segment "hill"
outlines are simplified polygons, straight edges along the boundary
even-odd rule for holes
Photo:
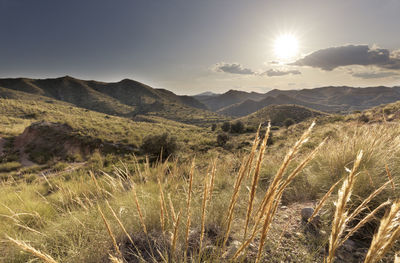
[[[283,126],[286,119],[292,119],[296,124],[310,118],[321,116],[327,116],[327,114],[322,112],[301,106],[291,105],[272,105],[263,108],[245,117],[238,119],[247,124],[256,126],[260,124],[260,123],[264,125],[271,121],[271,125],[276,126]]]
[[[225,119],[217,114],[205,110],[206,106],[194,98],[187,96],[179,96],[169,91],[162,89],[155,89],[136,81],[125,79],[119,82],[110,83],[80,80],[68,76],[64,77],[51,79],[28,79],[24,78],[8,79],[0,79],[0,96],[6,98],[22,99],[37,98],[46,98],[66,102],[78,107],[117,116],[132,117],[141,114],[148,114],[154,116],[160,116],[165,118],[179,121],[184,123],[201,124],[206,120],[212,120]]]
[[[303,106],[311,108],[317,110],[328,112],[336,112],[344,109],[348,109],[348,107],[342,106],[323,105],[310,102],[303,101],[293,97],[288,96],[284,94],[278,94],[276,97],[269,96],[259,101],[247,100],[241,103],[235,104],[221,109],[217,111],[218,113],[229,116],[240,117],[245,116],[265,107],[271,105],[279,105],[290,104]]]
[[[68,136],[80,141],[84,140],[88,143],[95,141],[99,144],[108,145],[119,145],[123,147],[128,146],[136,150],[142,142],[143,138],[150,134],[155,135],[167,132],[177,137],[178,141],[187,148],[207,140],[207,130],[196,126],[176,122],[158,117],[147,116],[146,119],[138,120],[129,119],[88,110],[77,107],[73,105],[57,101],[40,101],[26,100],[4,99],[0,99],[0,137],[15,138],[24,132],[29,127],[33,124],[40,122],[50,123],[52,125],[34,125],[31,130],[36,131],[35,127],[42,127],[41,131],[45,130],[53,134],[52,130],[59,131],[58,127],[69,127],[59,135],[64,139]],[[37,133],[33,132],[35,138],[30,139],[39,141],[41,137],[45,136],[45,132]],[[48,147],[56,147],[61,141],[48,140]]]

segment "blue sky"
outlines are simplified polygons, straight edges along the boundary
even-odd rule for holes
[[[180,94],[194,94],[206,91],[223,92],[230,89],[252,90],[264,92],[272,88],[289,89],[309,88],[328,85],[372,86],[379,85],[400,85],[400,43],[399,31],[400,21],[400,1],[392,0],[302,1],[203,0],[199,1],[179,0],[84,0],[0,0],[0,77],[26,77],[43,78],[70,75],[78,78],[108,81],[117,81],[127,77],[138,80],[157,88],[165,88]],[[274,53],[274,40],[283,34],[290,34],[296,37],[298,44],[298,54],[289,61],[280,61]]]

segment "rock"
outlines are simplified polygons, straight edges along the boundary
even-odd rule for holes
[[[234,240],[234,242],[233,240],[225,253],[224,252],[223,258],[226,259],[231,259],[239,248],[240,248],[241,244],[242,243],[236,240]]]
[[[295,234],[298,238],[302,238],[303,236],[303,234],[299,232],[296,232]]]
[[[301,211],[301,217],[304,222],[308,222],[308,220],[312,215],[314,213],[314,209],[309,207],[305,208],[304,207]]]
[[[281,206],[282,211],[283,210],[287,209],[287,206]]]
[[[348,239],[344,242],[343,247],[346,251],[351,252],[355,251],[358,248],[357,243],[350,239]]]
[[[281,217],[285,220],[288,220],[289,218],[289,216],[288,215],[284,215]]]
[[[310,223],[308,221],[314,212],[314,209],[309,207],[305,208],[304,207],[301,211],[301,215],[302,223],[305,224],[305,231],[314,234],[319,234],[319,230],[321,225],[321,220],[319,215],[314,216]]]
[[[290,232],[286,232],[282,235],[286,238],[291,238],[292,234]]]

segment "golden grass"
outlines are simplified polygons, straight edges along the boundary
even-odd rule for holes
[[[296,178],[321,150],[326,140],[311,149],[303,147],[310,138],[314,123],[304,133],[284,157],[274,176],[270,180],[266,189],[259,186],[264,167],[268,164],[265,157],[276,149],[267,149],[266,143],[268,139],[269,128],[261,142],[257,133],[250,150],[235,163],[228,163],[223,159],[223,165],[218,166],[215,156],[207,160],[208,165],[204,165],[204,160],[198,159],[198,167],[203,166],[203,176],[195,170],[195,160],[181,167],[168,161],[151,166],[149,162],[139,163],[132,157],[133,163],[121,163],[113,169],[115,174],[90,172],[91,180],[80,178],[73,182],[65,182],[51,177],[47,178],[46,186],[54,192],[40,190],[38,195],[43,205],[55,207],[56,215],[67,214],[64,218],[74,221],[83,234],[77,240],[87,239],[88,231],[92,231],[89,241],[95,237],[104,238],[95,243],[101,247],[102,258],[109,257],[111,262],[124,262],[124,253],[138,253],[137,257],[143,260],[149,249],[153,260],[160,257],[167,262],[172,255],[172,262],[192,262],[204,260],[204,247],[210,243],[207,228],[208,223],[216,224],[222,230],[215,243],[215,252],[210,260],[214,262],[227,261],[250,261],[261,262],[266,255],[265,248],[273,222],[285,190],[296,182]],[[384,202],[370,212],[351,229],[345,229],[350,220],[357,219],[360,214],[368,208],[369,203],[396,181],[396,174],[392,175],[387,172],[387,181],[361,201],[359,206],[350,211],[350,198],[355,187],[357,174],[362,156],[360,152],[355,161],[352,169],[344,179],[338,194],[330,238],[328,262],[333,263],[336,249],[346,240],[376,216],[390,201]],[[43,240],[43,251],[52,255],[59,255],[56,249],[49,245],[49,240],[55,232],[43,231],[48,225],[37,227],[30,225],[36,220],[23,221],[16,216],[22,212],[6,208],[7,214],[4,218],[22,226],[27,226],[22,230],[34,240]],[[369,251],[371,260],[365,262],[374,262],[375,250],[382,246],[383,235],[397,237],[399,233],[393,228],[389,231],[384,229],[385,219],[383,219]],[[339,180],[331,186],[316,207],[313,217],[319,212],[342,180]],[[165,233],[170,233],[167,246],[158,247],[154,240],[155,231],[162,232],[162,240]],[[228,258],[224,256],[232,247],[226,248],[231,238],[244,241]],[[200,229],[200,233],[193,248],[188,235],[195,229]],[[25,202],[31,197],[19,196],[6,203]],[[120,241],[136,249],[128,252],[117,245]],[[289,223],[287,223],[277,239],[278,247],[282,246],[281,239]],[[135,238],[135,233],[146,235],[139,245]],[[107,231],[108,235],[96,235],[95,231]],[[112,246],[115,251],[114,256],[107,254]],[[102,207],[108,207],[109,213],[103,213]],[[387,252],[391,245],[387,245],[381,255]],[[113,228],[112,221],[117,223],[120,227]],[[44,223],[49,219],[40,215]],[[36,217],[31,211],[27,217]],[[196,250],[199,243],[198,254],[192,252]],[[390,237],[385,242],[394,242]],[[88,250],[95,251],[95,245]],[[74,235],[72,230],[67,235]],[[110,214],[110,220],[105,217]]]
[[[7,239],[16,245],[21,249],[31,254],[37,258],[43,260],[44,262],[51,263],[57,263],[51,256],[44,253],[27,244],[26,242],[11,238],[12,237],[6,236]]]
[[[335,253],[340,243],[340,238],[344,231],[346,227],[348,210],[347,209],[347,205],[350,199],[351,193],[355,182],[356,172],[360,164],[363,153],[360,151],[354,163],[353,168],[348,175],[344,181],[341,188],[339,189],[338,198],[336,202],[336,209],[334,214],[334,218],[332,224],[332,228],[329,240],[329,253],[327,259],[327,263],[331,263],[334,261]]]
[[[373,263],[378,262],[391,247],[400,237],[400,201],[396,200],[392,205],[389,212],[381,219],[380,225],[377,232],[374,236],[372,240],[371,244],[366,256],[364,263]]]
[[[142,212],[139,201],[138,200],[135,186],[132,182],[132,190],[136,207],[139,216],[140,222],[141,223],[144,233],[148,234],[147,233],[147,229],[146,226]]]
[[[205,176],[204,183],[203,199],[202,203],[201,220],[200,242],[199,249],[199,253],[201,253],[204,236],[205,226],[206,212],[208,196],[209,187],[208,184],[208,176]]]
[[[116,241],[116,239],[107,220],[106,219],[100,207],[101,206],[98,206],[98,210],[105,225],[108,233],[109,235],[112,240],[113,245],[115,250],[118,255],[122,257],[121,251],[120,251]]]
[[[189,180],[189,184],[187,196],[187,208],[186,206],[187,214],[186,226],[185,237],[185,257],[186,257],[188,249],[189,243],[189,235],[191,220],[191,210],[190,212],[191,206],[192,189],[193,185],[193,177],[195,165],[195,161],[193,158],[192,164],[190,169]]]

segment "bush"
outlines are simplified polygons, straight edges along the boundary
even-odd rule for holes
[[[292,125],[296,123],[295,122],[292,118],[288,118],[286,119],[285,119],[283,123],[286,128],[287,128]]]
[[[212,123],[211,130],[214,131],[215,131],[217,127],[218,126],[214,123],[213,125]]]
[[[224,122],[221,127],[222,131],[227,132],[229,132],[231,128],[231,123],[229,122]]]
[[[273,134],[270,130],[267,142],[268,147],[269,146],[273,144]],[[259,138],[261,142],[264,138],[266,131],[267,130],[260,130],[259,137]]]
[[[255,133],[257,130],[257,128],[253,126],[248,126],[245,128],[245,132],[248,133]]]
[[[368,123],[369,122],[369,118],[365,115],[363,114],[357,119],[361,122]]]
[[[164,133],[160,135],[152,135],[145,137],[142,144],[140,148],[143,154],[148,155],[151,157],[159,157],[161,153],[163,159],[164,159],[170,156],[174,155],[178,148],[178,145],[176,141],[176,138],[171,136],[168,133]]]
[[[226,145],[226,144],[229,140],[229,136],[227,134],[223,133],[222,133],[218,135],[217,138],[217,145],[222,147],[222,146]]]
[[[240,121],[236,121],[235,123],[231,125],[230,130],[233,133],[243,133],[244,129],[245,128],[243,123]]]

